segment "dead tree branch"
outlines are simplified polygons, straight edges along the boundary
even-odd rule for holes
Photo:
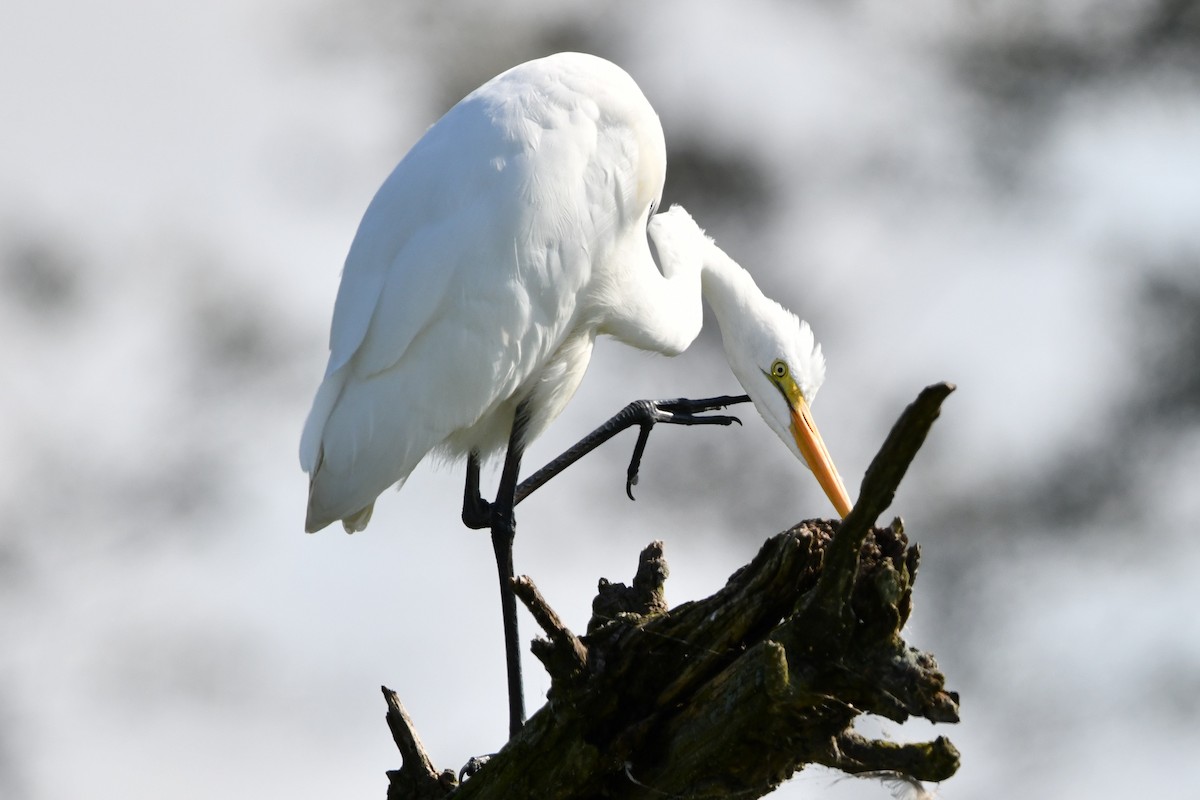
[[[437,774],[396,699],[402,734],[388,717],[405,765],[390,776],[389,800],[455,796],[456,800],[479,798],[753,798],[765,795],[806,764],[823,764],[854,774],[901,775],[918,780],[941,781],[958,770],[958,752],[946,738],[912,745],[866,739],[851,729],[856,716],[870,713],[900,722],[914,715],[938,722],[958,721],[958,695],[946,689],[933,657],[908,646],[899,634],[910,613],[920,549],[910,545],[898,518],[887,527],[875,527],[953,386],[940,384],[927,388],[901,416],[865,475],[857,505],[844,521],[809,520],[767,540],[755,558],[732,575],[725,586],[710,597],[667,610],[662,590],[668,572],[660,541],[644,549],[632,587],[602,581],[587,635],[578,637],[566,628],[527,577],[516,579],[515,589],[549,637],[533,646],[552,678],[548,702],[502,750],[460,785],[450,773]]]

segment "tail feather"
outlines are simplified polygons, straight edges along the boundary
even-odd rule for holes
[[[325,378],[318,389],[302,433],[299,452],[301,466],[311,477],[315,475],[321,459],[321,446],[325,427],[346,383],[347,367],[343,366]]]
[[[314,533],[326,527],[338,519],[337,514],[331,514],[326,508],[320,508],[318,503],[314,502],[314,490],[316,482],[316,474],[310,482],[305,527],[306,533]],[[362,508],[341,518],[346,533],[350,534],[364,530],[367,526],[373,513],[374,500]]]
[[[364,508],[345,518],[341,521],[347,534],[350,534],[364,530],[369,522],[373,512],[374,504],[373,502]]]
[[[348,533],[361,530],[368,524],[376,498],[390,486],[403,484],[409,473],[436,441],[436,431],[429,425],[408,425],[404,416],[388,415],[392,409],[410,407],[408,386],[399,371],[389,371],[364,379],[352,377],[353,364],[347,364],[327,376],[318,391],[301,437],[300,461],[310,478],[305,529],[313,533],[341,519]]]
[[[343,391],[346,381],[346,368],[344,364],[325,378],[318,390],[302,433],[299,454],[302,468],[310,475],[309,493],[305,527],[306,532],[313,533],[326,527],[338,519],[337,515],[317,501],[315,489],[323,460],[322,442],[328,421]],[[374,501],[341,519],[347,533],[353,533],[365,529],[372,515]]]

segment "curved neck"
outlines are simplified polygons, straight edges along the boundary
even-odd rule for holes
[[[766,298],[749,273],[710,240],[702,262],[701,277],[701,292],[716,316],[718,324],[725,332],[727,322],[747,317],[754,306],[761,305]]]

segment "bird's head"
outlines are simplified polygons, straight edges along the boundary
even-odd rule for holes
[[[809,325],[774,301],[758,293],[753,299],[753,308],[745,308],[738,318],[742,324],[721,326],[727,358],[734,373],[764,419],[790,450],[807,464],[840,515],[844,517],[850,512],[852,504],[839,474],[812,417],[810,406],[825,377],[825,360]]]
[[[825,378],[825,360],[808,324],[773,300],[765,296],[748,273],[713,242],[682,207],[676,206],[650,220],[649,232],[664,263],[674,265],[691,262],[701,264],[703,294],[718,320],[728,364],[766,422],[796,456],[806,463],[841,516],[847,516],[853,505],[813,420],[809,407]]]

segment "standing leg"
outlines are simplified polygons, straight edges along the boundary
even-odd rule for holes
[[[516,524],[514,513],[517,483],[524,446],[524,436],[527,420],[524,403],[517,408],[496,499],[490,509],[491,535],[500,584],[508,680],[510,736],[515,736],[523,727],[525,716],[516,597],[511,583],[514,576],[513,551]]]
[[[462,516],[464,524],[473,529],[490,528],[500,587],[505,644],[509,701],[510,737],[520,731],[525,719],[516,598],[510,583],[514,575],[513,544],[515,537],[515,487],[523,449],[522,438],[524,426],[517,422],[522,416],[518,413],[510,440],[496,501],[490,504],[482,499],[479,489],[480,466],[478,454],[472,452],[468,455]]]
[[[472,529],[490,528],[500,584],[505,637],[510,711],[510,735],[515,735],[523,726],[525,716],[516,599],[511,583],[514,573],[512,548],[515,537],[514,506],[583,456],[627,428],[639,427],[639,435],[627,473],[627,494],[637,482],[638,467],[651,430],[656,423],[691,425],[728,425],[740,421],[734,416],[705,414],[734,404],[749,402],[745,395],[713,397],[700,400],[636,401],[523,482],[518,484],[527,420],[524,406],[519,406],[516,412],[496,500],[490,504],[482,499],[479,488],[480,464],[478,453],[468,454],[462,514],[463,522]]]

